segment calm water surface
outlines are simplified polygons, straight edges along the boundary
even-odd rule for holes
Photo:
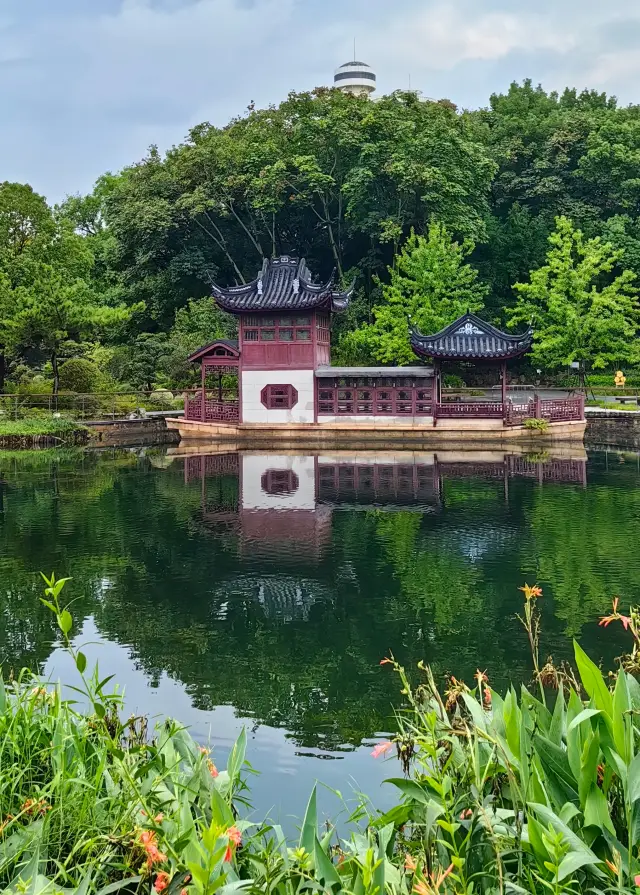
[[[341,454],[323,456],[181,453],[177,450],[0,454],[0,660],[5,668],[29,665],[58,680],[73,681],[71,662],[58,647],[49,613],[40,605],[40,570],[74,577],[66,593],[72,599],[78,639],[104,674],[115,673],[126,689],[127,708],[152,715],[170,714],[191,726],[197,739],[212,741],[220,765],[242,725],[250,732],[249,759],[260,774],[252,785],[255,808],[283,821],[300,814],[315,778],[352,800],[356,791],[365,791],[383,808],[392,797],[380,783],[398,769],[370,758],[372,743],[392,727],[392,706],[398,703],[397,681],[379,662],[390,650],[412,670],[420,659],[430,662],[438,680],[450,674],[470,679],[476,668],[488,669],[494,687],[531,678],[525,639],[515,616],[521,605],[519,586],[525,581],[543,585],[543,651],[558,660],[571,656],[571,637],[578,637],[591,655],[611,665],[624,646],[624,633],[596,626],[614,594],[626,605],[639,602],[640,464],[637,454],[593,453],[588,457],[506,456],[502,454]],[[333,813],[340,808],[339,798],[326,789],[322,806]]]

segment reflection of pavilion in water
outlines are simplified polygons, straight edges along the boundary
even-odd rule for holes
[[[228,601],[236,598],[259,606],[266,616],[288,621],[307,618],[313,604],[332,600],[332,589],[317,578],[311,569],[318,567],[332,540],[332,513],[343,510],[413,511],[425,514],[437,514],[443,509],[443,482],[449,478],[474,477],[503,482],[505,501],[509,500],[509,481],[516,476],[535,480],[541,485],[554,482],[586,486],[586,455],[579,457],[534,458],[521,455],[488,452],[410,453],[387,454],[340,452],[329,455],[312,455],[251,453],[189,454],[185,456],[185,482],[200,481],[202,524],[214,533],[232,532],[236,537],[243,570],[216,585],[218,612],[224,614]],[[467,555],[484,552],[472,531],[467,532]],[[484,542],[488,532],[475,533]]]

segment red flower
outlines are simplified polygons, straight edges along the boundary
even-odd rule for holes
[[[164,871],[160,871],[157,875],[156,880],[154,884],[154,888],[157,893],[161,893],[165,889],[168,887],[170,880],[170,875]]]
[[[215,765],[211,759],[207,759],[207,765],[208,769],[211,775],[214,779],[218,777],[219,773]]]
[[[634,877],[634,884],[638,887],[640,887],[640,874],[639,874]]]
[[[158,850],[156,832],[149,830],[145,830],[140,833],[140,842],[147,855],[147,864],[150,869],[154,863],[162,863],[167,860],[167,856]]]
[[[485,686],[484,691],[484,702],[486,707],[490,707],[491,705],[491,692],[489,688]]]

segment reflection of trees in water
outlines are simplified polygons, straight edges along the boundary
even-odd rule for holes
[[[0,652],[8,665],[41,664],[48,655],[55,630],[40,600],[39,569],[74,576],[70,590],[78,623],[91,613],[103,635],[131,647],[141,667],[155,680],[165,672],[184,684],[195,704],[205,709],[221,704],[232,704],[240,714],[289,729],[303,745],[356,743],[387,725],[391,705],[397,702],[396,680],[377,664],[390,649],[412,670],[420,658],[433,663],[438,676],[446,672],[469,677],[477,666],[489,668],[495,681],[529,677],[529,662],[523,635],[514,616],[521,606],[517,588],[526,577],[543,581],[545,622],[554,650],[571,650],[552,614],[577,629],[602,611],[614,590],[630,600],[638,566],[630,557],[640,510],[631,470],[614,471],[615,489],[596,481],[587,488],[511,481],[508,506],[500,482],[457,479],[443,483],[443,513],[334,511],[329,541],[317,554],[292,553],[283,567],[276,553],[245,554],[239,529],[217,527],[206,514],[215,507],[211,494],[228,508],[237,505],[237,477],[221,476],[208,491],[203,514],[201,482],[185,484],[182,462],[156,469],[145,457],[117,453],[46,460],[25,470],[18,462],[0,467],[6,486],[0,540],[4,586],[0,592]]]
[[[556,616],[564,622],[566,635],[577,636],[585,625],[607,611],[614,595],[620,596],[623,606],[639,602],[640,596],[637,553],[638,527],[640,520],[640,491],[638,487],[638,473],[635,465],[623,466],[613,463],[604,479],[596,464],[587,490],[557,488],[541,489],[535,492],[528,519],[530,534],[530,568],[535,569],[540,580],[551,583],[555,600],[554,607]]]

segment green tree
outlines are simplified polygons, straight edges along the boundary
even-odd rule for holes
[[[81,341],[127,321],[138,308],[128,308],[123,305],[112,307],[105,304],[87,281],[73,277],[63,268],[47,264],[39,264],[34,272],[31,284],[16,289],[17,311],[14,322],[14,339],[20,343],[37,347],[47,354],[51,363],[53,375],[53,393],[57,394],[59,387],[59,360],[61,353],[78,353]]]
[[[529,283],[517,283],[518,303],[510,318],[510,324],[533,322],[536,331],[532,355],[536,362],[550,369],[563,367],[575,362],[579,363],[581,378],[590,369],[605,368],[620,361],[634,362],[639,359],[635,339],[640,323],[640,311],[634,273],[620,268],[623,251],[614,249],[611,243],[605,242],[599,237],[588,239],[564,216],[556,220],[556,228],[549,238],[549,249],[545,265],[531,273]]]
[[[436,332],[469,310],[476,311],[481,309],[489,287],[479,282],[477,271],[464,260],[473,251],[474,245],[469,239],[457,243],[443,224],[430,224],[427,237],[412,232],[390,271],[390,283],[382,288],[383,302],[373,309],[374,322],[361,328],[354,336],[354,342],[367,345],[371,353],[381,362],[405,365],[416,359],[409,341],[409,321],[424,333]]]

